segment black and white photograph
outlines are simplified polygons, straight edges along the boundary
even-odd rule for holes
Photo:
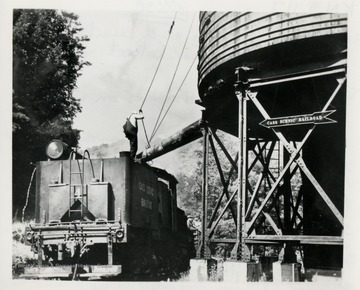
[[[312,287],[316,289],[356,289],[359,284],[355,278],[359,264],[357,206],[359,201],[358,152],[357,78],[358,6],[355,1],[283,1],[244,3],[240,1],[196,3],[156,0],[122,4],[113,1],[46,4],[35,1],[1,4],[4,8],[2,38],[6,44],[1,52],[4,63],[1,125],[4,153],[0,161],[4,166],[3,215],[4,229],[4,249],[9,255],[1,266],[9,287],[60,287],[159,287],[244,287]]]

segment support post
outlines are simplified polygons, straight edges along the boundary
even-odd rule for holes
[[[241,196],[242,194],[241,201],[241,260],[246,262],[250,262],[250,252],[247,247],[245,243],[245,237],[247,236],[246,231],[246,227],[245,221],[246,215],[245,215],[248,202],[247,201],[247,178],[248,176],[247,171],[248,163],[247,140],[247,99],[245,89],[243,86],[242,91],[242,103],[243,101],[242,110],[243,108],[242,115],[242,140],[240,140],[241,144],[242,154],[241,152],[242,157],[241,172],[242,170],[241,179]]]
[[[283,185],[284,205],[283,203],[284,209],[284,234],[292,234],[291,215],[291,195],[292,197],[291,183],[290,168],[285,174],[283,179],[284,181]],[[283,159],[284,157],[284,163],[285,165],[288,161],[290,156],[288,152],[284,152]]]
[[[243,129],[242,131],[243,124],[242,111],[243,111],[242,107],[243,103],[243,97],[240,91],[238,90],[237,89],[235,93],[239,101],[238,116],[239,114],[238,121],[238,130],[239,148],[238,171],[238,184],[237,207],[237,220],[236,237],[237,241],[231,253],[231,259],[236,260],[238,260],[239,256],[238,254],[241,241],[241,228],[242,224],[241,211],[242,183],[241,185],[243,171],[242,170],[243,159],[242,152],[242,139]]]
[[[231,253],[231,258],[235,260],[241,259],[244,262],[250,260],[250,254],[246,245],[245,244],[245,236],[246,232],[245,223],[246,203],[247,197],[247,108],[246,85],[246,80],[239,80],[239,70],[235,71],[238,79],[235,85],[235,93],[239,103],[239,122],[238,127],[239,149],[240,157],[238,161],[238,188],[237,211],[237,241]]]
[[[208,128],[204,125],[203,132],[203,153],[202,188],[202,225],[201,238],[199,247],[197,251],[197,258],[199,259],[203,258],[210,259],[211,253],[208,245],[209,243],[209,239],[207,231],[207,204],[208,182],[208,170],[209,148],[209,135]]]

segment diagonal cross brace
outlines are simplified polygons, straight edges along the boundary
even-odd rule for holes
[[[217,219],[212,225],[210,229],[207,229],[207,233],[210,240],[211,239],[214,233],[216,227],[226,211],[229,207],[234,198],[237,194],[238,192],[238,188],[231,196],[228,200],[228,201],[222,210]]]
[[[315,124],[311,127],[301,142],[299,147],[296,150],[287,140],[281,132],[274,128],[272,129],[279,139],[284,144],[287,151],[291,154],[288,162],[275,182],[255,215],[252,220],[249,228],[247,233],[251,232],[255,222],[278,185],[282,179],[285,173],[289,168],[291,164],[295,161],[308,178],[313,185],[339,221],[343,226],[343,217],[341,214],[332,202],[326,193],[307,167],[302,157],[298,155],[306,141],[314,130],[316,126]],[[251,99],[254,104],[258,109],[265,119],[270,119],[270,117],[266,111],[257,99],[256,97],[257,93],[251,93],[247,92],[248,97]],[[322,110],[322,112],[326,111],[342,86],[345,81],[346,77],[337,80],[339,83],[337,87]]]
[[[248,191],[251,195],[251,201],[246,210],[245,217],[245,221],[248,219],[252,211],[253,205],[255,205],[250,203],[256,202],[259,206],[261,203],[258,198],[258,192],[260,188],[261,182],[263,180],[264,174],[266,177],[266,173],[265,175],[263,171],[256,185],[254,190],[252,190],[252,189],[249,182],[247,180],[247,189]],[[281,232],[278,227],[277,227],[275,222],[271,216],[271,215],[265,212],[263,212],[263,213],[265,217],[268,221],[274,230],[277,234],[280,234]]]
[[[220,147],[231,164],[235,169],[237,171],[238,171],[238,167],[237,162],[233,160],[229,153],[226,149],[224,145],[219,138],[215,132],[216,131],[211,130],[212,134],[212,135],[215,139]]]
[[[250,172],[257,162],[258,161],[259,161],[263,164],[261,160],[260,161],[260,156],[262,156],[262,154],[264,151],[268,143],[269,142],[264,142],[264,144],[261,148],[258,142],[257,145],[259,152],[256,152],[255,148],[251,150],[254,152],[255,156],[255,157],[248,169],[248,173]]]
[[[276,180],[273,184],[270,190],[260,206],[257,211],[250,223],[248,230],[248,235],[252,231],[255,222],[258,217],[273,194],[278,186],[280,182],[283,178],[286,172],[290,167],[292,163],[295,159],[300,151],[305,142],[310,135],[309,132],[304,138],[299,147],[293,152],[292,152],[288,161],[281,172]]]
[[[216,150],[216,149],[212,138],[210,134],[209,139],[210,143],[213,154],[217,167],[223,187],[223,192],[219,198],[217,203],[213,211],[213,213],[208,224],[208,228],[210,228],[215,218],[215,215],[221,203],[223,196],[226,195],[226,196],[229,201],[230,196],[228,191],[228,187],[232,176],[234,167],[231,168],[229,175],[228,180],[225,180],[225,179],[221,166]],[[236,215],[235,211],[231,205],[230,204],[230,209],[235,223],[236,225]],[[236,161],[238,158],[238,153],[235,159]],[[210,131],[211,133],[211,128]]]

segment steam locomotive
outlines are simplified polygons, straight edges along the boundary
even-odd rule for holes
[[[91,159],[88,150],[81,156],[68,148],[66,144],[55,139],[47,148],[48,161],[37,162],[35,210],[35,223],[29,225],[26,231],[26,242],[38,256],[37,266],[25,268],[23,278],[33,278],[85,279],[135,276],[142,277],[164,273],[184,271],[189,267],[189,259],[195,255],[195,251],[192,232],[186,226],[187,218],[183,210],[177,208],[176,193],[177,179],[164,170],[131,160],[128,152],[120,152],[119,158]]]

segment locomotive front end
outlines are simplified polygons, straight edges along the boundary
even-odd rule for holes
[[[41,223],[30,225],[26,233],[26,242],[31,245],[33,251],[38,254],[38,264],[36,267],[26,268],[23,278],[66,278],[70,279],[77,278],[98,278],[116,276],[122,273],[122,265],[113,265],[113,246],[119,243],[126,243],[126,228],[117,221],[105,221],[86,222],[82,221],[64,222]],[[107,256],[103,254],[107,252]]]
[[[22,278],[96,279],[129,277],[135,273],[139,274],[151,271],[164,272],[167,267],[187,266],[189,261],[189,253],[193,253],[193,245],[192,234],[185,229],[186,217],[183,212],[176,207],[176,179],[166,171],[143,164],[136,163],[130,157],[128,152],[121,152],[119,158],[91,159],[87,150],[82,157],[74,152],[66,152],[67,147],[59,141],[55,143],[50,143],[47,151],[52,160],[37,162],[35,210],[35,223],[29,225],[26,231],[26,242],[38,256],[38,265],[25,268]]]

